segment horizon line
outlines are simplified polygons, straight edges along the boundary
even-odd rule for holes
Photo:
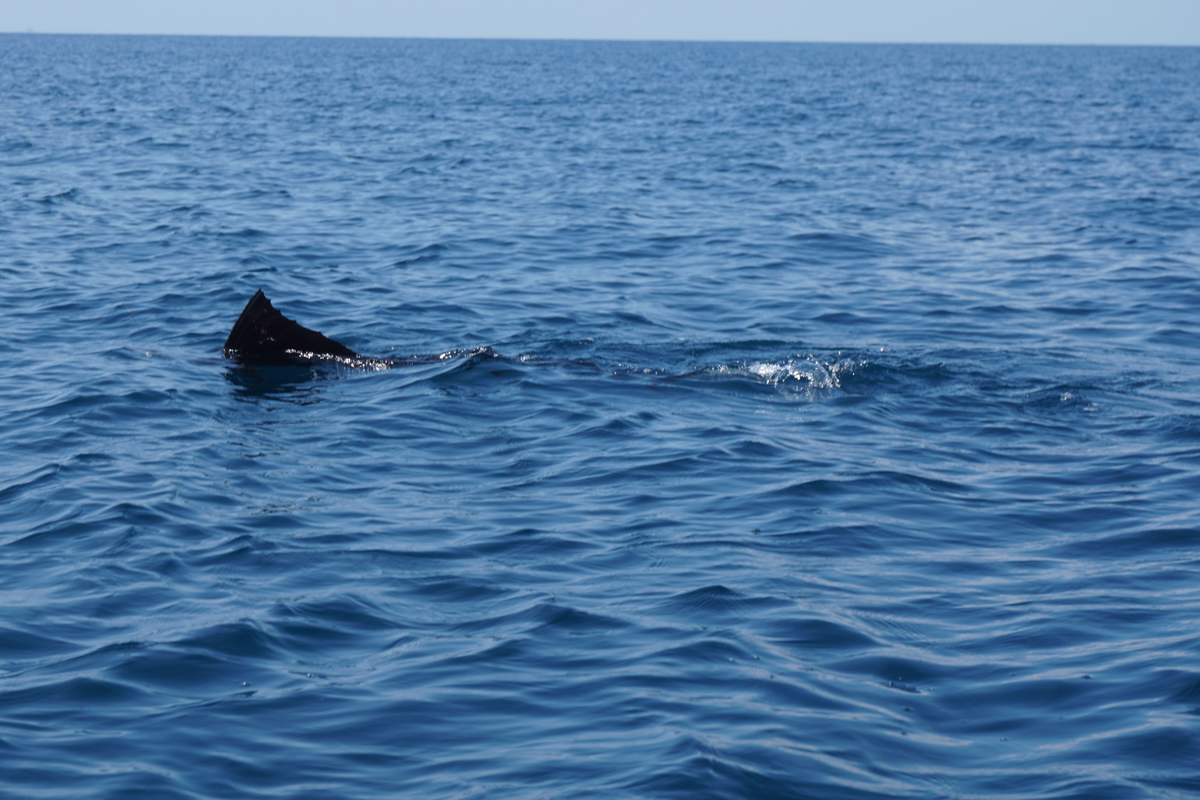
[[[784,45],[868,45],[901,46],[1016,47],[1100,47],[1143,48],[1198,48],[1200,44],[1158,43],[1080,42],[960,41],[937,41],[839,40],[729,39],[634,37],[627,38],[534,36],[524,37],[498,36],[374,35],[320,34],[205,33],[40,31],[39,31],[29,29],[22,31],[0,31],[2,36],[55,36],[144,37],[279,39],[396,40],[524,42],[662,43],[667,44],[761,44]]]

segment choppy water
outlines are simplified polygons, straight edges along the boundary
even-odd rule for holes
[[[1200,50],[1,36],[0,353],[0,795],[93,798],[641,797],[646,798],[1125,798],[1194,796],[1200,785]],[[242,305],[259,286],[287,314],[371,356],[447,354],[436,362],[391,369],[242,369],[219,350]]]

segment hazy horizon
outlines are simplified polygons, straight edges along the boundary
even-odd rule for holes
[[[633,38],[558,37],[550,36],[463,36],[356,34],[234,33],[118,32],[48,31],[29,29],[23,31],[0,30],[1,36],[20,36],[138,37],[304,39],[353,39],[455,41],[495,41],[594,42],[663,43],[818,45],[845,45],[981,47],[1178,48],[1184,49],[1200,47],[1195,44],[1035,42],[912,41],[860,40],[704,39]]]
[[[644,3],[616,0],[602,7],[574,8],[543,0],[496,3],[483,0],[449,0],[435,7],[412,3],[386,3],[381,0],[305,0],[286,4],[277,0],[215,0],[202,8],[166,6],[144,0],[90,3],[79,0],[47,0],[37,5],[0,11],[0,33],[274,36],[305,36],[346,38],[521,39],[647,41],[695,41],[827,43],[1200,46],[1200,3],[1183,0],[1061,0],[1041,3],[1036,0],[985,1],[968,5],[950,0],[916,0],[903,4],[878,0],[849,0],[833,8],[819,3],[765,0],[683,2],[672,0]]]

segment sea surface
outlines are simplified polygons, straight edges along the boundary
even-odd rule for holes
[[[0,796],[95,798],[1021,798],[1180,798],[1200,795],[1200,49],[124,37],[0,35]],[[369,356],[419,360],[253,367],[223,358],[221,346],[244,304],[259,287],[288,316]]]

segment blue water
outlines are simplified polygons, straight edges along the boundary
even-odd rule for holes
[[[6,798],[1162,798],[1200,794],[1200,49],[1167,49],[176,38],[0,35],[0,357],[0,795]],[[445,356],[412,366],[239,367],[220,348],[243,305],[260,286],[284,313],[368,356]]]

